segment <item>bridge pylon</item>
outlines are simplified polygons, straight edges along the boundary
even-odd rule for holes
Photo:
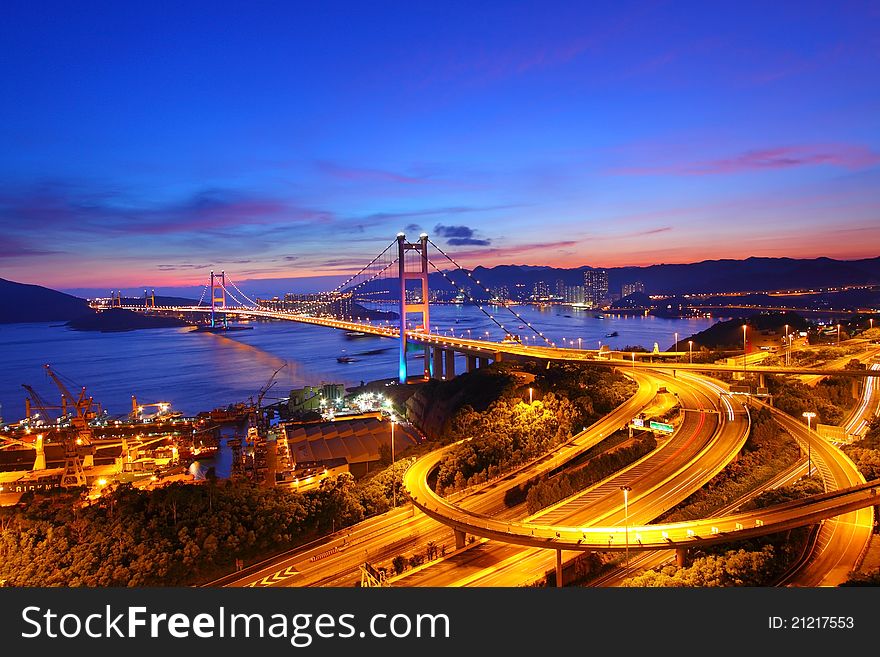
[[[210,324],[211,328],[215,328],[217,320],[215,314],[216,309],[226,310],[226,298],[225,271],[222,271],[218,276],[211,270],[210,275],[211,299],[211,315]],[[224,330],[228,325],[227,314],[224,312],[222,316],[222,323]]]
[[[421,315],[421,325],[424,333],[430,333],[428,271],[429,264],[427,251],[428,237],[426,233],[420,234],[418,242],[411,243],[406,240],[406,235],[402,232],[397,234],[398,250],[398,264],[400,287],[400,338],[399,361],[399,383],[406,383],[408,373],[406,356],[407,348],[406,332],[407,328],[407,316],[411,313],[417,313]],[[407,280],[417,280],[421,282],[421,292],[419,301],[409,302],[407,298]],[[419,254],[418,268],[413,271],[407,271],[406,253],[413,250]],[[424,378],[430,378],[432,366],[430,356],[430,349],[425,345],[424,366]]]

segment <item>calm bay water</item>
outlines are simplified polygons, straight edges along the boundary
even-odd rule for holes
[[[119,333],[81,332],[50,324],[0,324],[0,414],[8,422],[24,416],[24,382],[34,387],[48,403],[58,403],[59,394],[41,367],[46,362],[68,381],[73,393],[84,385],[91,396],[113,415],[124,415],[131,409],[131,394],[141,403],[171,401],[175,409],[191,414],[254,397],[276,369],[285,363],[265,401],[287,396],[291,388],[336,381],[350,386],[396,376],[397,342],[377,337],[351,338],[337,330],[288,322],[253,322],[253,329],[222,335],[192,332],[189,328],[143,330]],[[556,306],[542,308],[523,306],[514,309],[561,346],[581,340],[582,348],[596,348],[600,342],[617,348],[638,343],[650,349],[656,341],[663,350],[673,344],[675,331],[681,340],[715,323],[718,319],[673,319],[609,316],[599,320],[591,312]],[[474,337],[488,333],[491,339],[500,340],[504,333],[474,307],[452,305],[431,307],[431,329]],[[498,320],[515,333],[530,335],[528,329],[519,329],[520,322],[502,308],[491,308]],[[339,355],[353,356],[354,362],[337,363]],[[409,373],[420,371],[413,353]],[[464,361],[456,364],[457,371],[464,371]]]

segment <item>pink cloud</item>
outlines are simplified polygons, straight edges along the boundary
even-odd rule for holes
[[[826,144],[822,145],[808,145],[786,146],[749,150],[731,157],[686,163],[667,164],[655,166],[623,167],[612,169],[612,173],[623,175],[698,175],[733,174],[752,171],[785,169],[805,166],[828,165],[854,170],[866,168],[880,163],[880,154],[864,146],[844,144]]]

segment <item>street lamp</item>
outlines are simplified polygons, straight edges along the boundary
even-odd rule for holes
[[[808,477],[812,471],[811,463],[810,442],[811,419],[817,416],[815,412],[806,411],[801,414],[807,419],[808,425],[807,441],[808,449]]]
[[[394,438],[394,434],[395,422],[393,418],[391,420],[391,442],[392,474],[392,488],[393,504],[393,508],[396,508],[396,475],[394,465],[395,461]]]
[[[529,387],[529,395],[530,405],[532,404],[533,398],[533,388],[531,387]]]
[[[694,341],[690,340],[688,341],[689,347],[689,363],[692,364],[692,348],[693,342]]]
[[[678,333],[676,332],[675,331],[674,336],[675,340],[673,349],[674,351],[678,351]]]
[[[620,487],[624,494],[625,525],[625,565],[628,569],[628,492],[632,491],[631,487],[625,485]]]
[[[743,324],[743,346],[744,350],[743,359],[744,372],[747,367],[746,355],[747,353],[747,344],[746,340],[747,328],[747,324]]]
[[[787,323],[785,326],[785,334],[784,338],[786,343],[785,364],[787,367],[789,364],[789,348],[790,344],[789,333],[789,326]]]
[[[840,331],[841,325],[838,323],[836,327],[837,329],[837,345],[839,348],[840,344]]]

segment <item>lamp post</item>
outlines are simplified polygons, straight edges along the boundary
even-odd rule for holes
[[[690,340],[688,341],[689,347],[689,364],[692,364],[692,348],[693,342],[694,341]]]
[[[396,508],[396,475],[394,465],[395,461],[394,438],[394,434],[395,422],[393,418],[391,420],[391,447],[392,469],[392,488],[393,504],[393,508]]]
[[[836,327],[837,329],[837,345],[839,348],[840,344],[840,331],[841,325],[838,323]]]
[[[529,387],[529,401],[530,405],[532,405],[533,397],[533,388],[531,387]]]
[[[746,361],[747,347],[746,337],[747,333],[747,324],[744,323],[742,329],[743,327],[743,345],[744,351],[743,358],[743,362],[744,372],[747,367],[747,359]]]
[[[673,349],[674,351],[678,351],[678,334],[676,331],[674,334],[674,338],[675,340]]]
[[[807,441],[808,451],[808,477],[812,471],[811,463],[810,442],[811,420],[812,418],[816,417],[816,413],[808,411],[801,414],[807,419],[808,425]]]
[[[625,485],[620,487],[624,494],[625,525],[625,565],[628,569],[628,492],[632,491],[631,487]]]
[[[632,366],[634,370],[634,363],[635,353],[633,352],[631,352]]]
[[[785,324],[785,330],[784,339],[786,343],[785,361],[785,365],[788,366],[789,364],[789,348],[790,343],[789,336],[789,324]]]

